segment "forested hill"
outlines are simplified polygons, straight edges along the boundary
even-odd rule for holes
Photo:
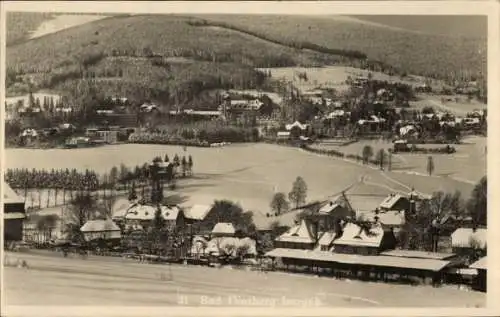
[[[278,40],[284,43],[291,42],[310,42],[325,48],[357,51],[365,54],[370,59],[379,61],[392,66],[403,72],[442,78],[461,71],[477,75],[481,73],[486,73],[487,35],[486,24],[477,17],[474,21],[473,30],[466,31],[462,28],[457,27],[458,19],[452,20],[448,31],[442,28],[447,22],[439,23],[434,19],[425,16],[421,17],[410,17],[405,23],[396,17],[388,18],[387,24],[383,25],[383,19],[378,19],[368,16],[350,20],[332,16],[316,17],[304,16],[282,16],[264,15],[260,16],[240,15],[204,15],[198,17],[211,21],[221,22],[231,26],[254,33],[260,34],[264,37]],[[420,19],[422,24],[434,23],[435,29],[434,33],[429,32],[433,27],[423,25],[415,29]],[[467,23],[468,19],[461,19],[462,23]],[[367,21],[372,23],[362,23]]]
[[[485,43],[480,39],[460,39],[449,37],[408,33],[356,23],[323,18],[296,16],[211,16],[195,17],[164,15],[138,15],[113,17],[74,27],[7,47],[7,91],[24,90],[23,84],[28,77],[37,89],[52,89],[79,94],[89,89],[89,79],[100,84],[92,85],[99,93],[112,94],[134,94],[139,98],[171,99],[174,93],[188,99],[196,97],[204,90],[215,88],[256,88],[263,82],[262,74],[255,71],[254,67],[315,66],[329,64],[341,64],[360,67],[372,66],[384,71],[442,76],[462,70],[475,74],[483,70],[479,53]]]

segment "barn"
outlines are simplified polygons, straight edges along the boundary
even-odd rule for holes
[[[23,199],[5,182],[3,182],[4,198],[4,241],[7,242],[17,241],[21,241],[23,237],[23,222],[26,217],[25,207],[25,203]]]

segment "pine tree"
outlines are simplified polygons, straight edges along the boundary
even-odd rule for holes
[[[187,170],[188,166],[188,164],[185,156],[183,156],[181,162],[182,174],[184,178],[186,175]]]
[[[288,196],[290,201],[293,202],[296,208],[301,204],[305,203],[307,195],[307,185],[302,177],[298,176],[300,177],[297,177],[293,184],[292,189],[289,194]]]
[[[433,173],[435,168],[432,156],[430,156],[428,157],[427,166],[427,171],[430,177]]]
[[[170,161],[169,158],[168,154],[165,154],[164,162],[167,163]]]
[[[135,182],[133,182],[131,187],[129,191],[128,198],[129,201],[134,201],[138,198],[137,196]]]
[[[35,104],[35,99],[31,90],[30,89],[29,96],[29,107],[33,107]]]
[[[193,160],[191,155],[189,155],[188,160],[188,169],[191,176],[193,173]]]
[[[139,202],[141,204],[145,204],[146,201],[145,186],[142,186],[141,194],[141,198]]]

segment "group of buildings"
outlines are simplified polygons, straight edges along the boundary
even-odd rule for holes
[[[402,249],[398,243],[399,233],[405,225],[405,213],[411,212],[412,198],[397,193],[384,199],[373,213],[364,213],[363,221],[359,222],[360,210],[355,211],[336,199],[324,204],[314,217],[305,218],[275,239],[274,249],[265,254],[285,269],[301,269],[306,268],[311,271],[324,272],[346,277],[386,280],[412,277],[437,284],[444,282],[470,283],[477,289],[486,290],[486,250],[487,232],[486,228],[465,227],[457,228],[447,238],[450,242],[448,246],[442,245],[434,252],[428,252]],[[357,221],[344,220],[357,218]]]
[[[486,290],[486,256],[487,228],[465,227],[458,228],[449,235],[450,245],[431,252],[404,250],[398,247],[398,234],[405,224],[405,213],[411,213],[416,198],[411,194],[391,194],[380,202],[379,206],[370,212],[365,208],[360,208],[343,194],[323,204],[314,217],[305,217],[276,238],[273,249],[265,253],[265,257],[273,259],[273,263],[289,269],[306,268],[311,271],[328,272],[340,277],[367,278],[387,280],[413,277],[434,283],[461,281],[469,281],[475,288]],[[245,256],[257,256],[257,242],[251,239],[236,236],[236,230],[231,223],[217,223],[210,231],[204,232],[199,229],[199,225],[206,219],[212,208],[207,205],[195,205],[189,208],[182,208],[178,206],[160,206],[161,214],[167,229],[174,231],[180,227],[191,239],[187,255],[194,257],[219,256],[223,253],[230,253],[234,257],[241,256],[238,250],[245,250]],[[124,200],[116,202],[112,219],[89,220],[80,229],[87,241],[98,239],[110,240],[123,238],[125,232],[144,231],[150,226],[155,216],[157,207]],[[30,232],[23,232],[23,223],[26,217],[23,200],[4,182],[4,237],[6,242],[34,239]],[[472,258],[471,254],[480,250],[476,258]],[[345,219],[359,219],[353,222]]]

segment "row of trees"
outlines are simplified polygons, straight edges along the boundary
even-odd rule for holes
[[[148,132],[143,132],[131,134],[128,141],[132,143],[151,144],[184,144],[196,146],[207,146],[212,143],[231,142],[255,142],[259,141],[259,132],[257,128],[240,127],[230,126],[213,126],[205,128],[190,128],[186,127],[172,131],[171,128]]]
[[[129,168],[123,164],[119,166],[113,166],[109,171],[102,174],[98,174],[94,171],[87,169],[84,171],[65,169],[38,170],[34,169],[8,169],[5,174],[5,180],[12,188],[25,191],[23,193],[25,199],[34,191],[38,191],[38,207],[42,209],[42,199],[43,193],[45,193],[46,207],[50,206],[51,200],[54,205],[61,204],[66,204],[67,195],[70,194],[70,201],[74,198],[75,192],[94,192],[98,191],[103,197],[115,196],[117,190],[129,189],[132,184],[142,186],[144,192],[144,187],[147,185],[149,177],[149,165],[146,163],[141,166],[138,165],[133,168]],[[191,155],[181,157],[176,153],[171,162],[174,166],[171,170],[172,175],[168,175],[167,179],[172,179],[176,177],[186,177],[193,174],[194,161]],[[163,159],[160,157],[153,158],[153,163],[170,163],[170,159],[167,154]],[[62,193],[62,201],[59,200],[59,193]],[[34,197],[31,197],[31,202],[34,206]]]
[[[60,107],[64,104],[61,98],[56,99],[52,96],[44,96],[41,102],[40,97],[34,97],[33,93],[30,91],[28,95],[28,103],[29,104],[25,105],[25,99],[20,99],[16,102],[15,109],[17,111],[24,107],[31,108],[37,108],[45,110],[45,111],[54,112],[56,108]],[[7,108],[7,101],[5,101],[5,105]]]
[[[362,150],[362,160],[363,164],[373,163],[374,164],[379,165],[382,171],[387,164],[387,170],[391,170],[392,166],[392,154],[389,152],[387,152],[383,149],[379,149],[375,154],[374,152],[373,148],[369,145],[365,145]],[[372,159],[374,155],[375,155],[375,159],[373,161]]]

